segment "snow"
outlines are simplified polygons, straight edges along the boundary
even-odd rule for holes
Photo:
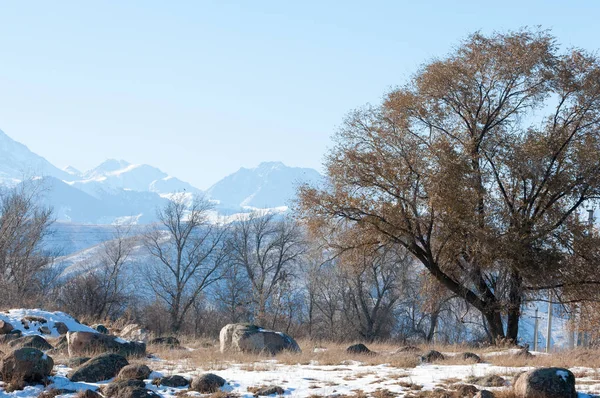
[[[58,322],[64,323],[70,331],[85,331],[97,333],[97,331],[87,326],[78,323],[74,318],[67,314],[62,312],[51,312],[38,309],[12,309],[8,311],[0,313],[0,319],[11,324],[14,329],[20,330],[23,336],[32,335],[43,335],[38,329],[42,326],[47,326],[51,332],[50,337],[59,337],[60,335],[54,326]],[[44,318],[48,323],[28,321],[28,328],[25,328],[26,325],[20,321],[28,316]]]

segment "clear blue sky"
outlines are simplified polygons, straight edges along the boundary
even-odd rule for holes
[[[470,32],[514,29],[527,25],[551,28],[562,44],[594,50],[600,48],[600,1],[386,1],[111,1],[91,2],[79,1],[0,1],[0,129],[60,167],[72,165],[85,171],[109,157],[152,164],[203,189],[242,166],[251,167],[262,161],[280,160],[290,165],[320,168],[330,137],[348,111],[369,102],[376,103],[387,89],[406,81],[421,63],[437,55],[443,55]]]

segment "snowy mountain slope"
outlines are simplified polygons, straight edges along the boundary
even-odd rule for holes
[[[316,170],[308,168],[289,167],[280,162],[264,162],[251,169],[243,168],[221,180],[208,189],[207,195],[218,203],[217,209],[237,209],[246,207],[259,208],[274,208],[289,205],[291,200],[295,198],[297,186],[301,183],[309,182],[314,184],[323,178]]]
[[[23,179],[35,176],[50,176],[61,179],[67,179],[71,177],[68,173],[54,166],[44,158],[32,152],[24,145],[14,140],[0,130],[0,184],[5,185],[14,185],[18,183]]]

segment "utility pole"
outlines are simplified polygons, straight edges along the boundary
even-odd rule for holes
[[[553,307],[552,303],[553,297],[553,293],[551,290],[549,294],[548,307],[547,332],[546,347],[546,352],[549,353],[551,348],[552,321],[553,311]]]
[[[537,306],[535,310],[534,323],[534,331],[533,346],[533,350],[536,351],[538,350],[538,332],[539,324],[538,309]]]

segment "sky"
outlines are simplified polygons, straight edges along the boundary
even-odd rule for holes
[[[204,1],[39,1],[15,2],[0,0],[0,129],[59,167],[73,166],[85,171],[110,158],[151,164],[202,189],[242,167],[253,167],[264,161],[281,161],[291,166],[320,168],[334,133],[348,112],[369,103],[375,104],[393,87],[405,83],[421,64],[437,56],[443,56],[469,34],[479,30],[485,33],[540,25],[551,30],[563,47],[575,46],[596,51],[600,46],[600,1],[505,1],[501,2],[465,1]]]

